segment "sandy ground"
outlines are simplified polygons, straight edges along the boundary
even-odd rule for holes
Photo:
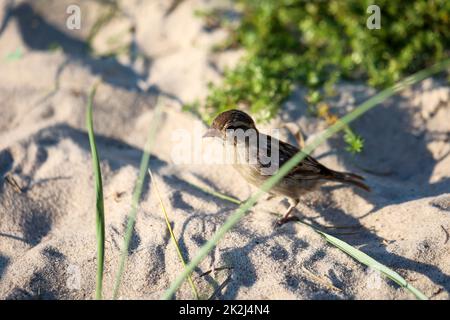
[[[96,252],[93,181],[89,145],[85,127],[85,108],[89,90],[96,79],[102,79],[95,101],[95,124],[104,180],[106,223],[105,297],[110,298],[139,162],[155,106],[163,103],[164,117],[160,124],[151,163],[185,257],[190,260],[237,206],[204,193],[188,184],[198,184],[244,200],[254,191],[229,166],[205,164],[194,157],[213,147],[206,145],[198,150],[187,145],[184,164],[178,161],[179,136],[192,137],[191,144],[206,127],[192,115],[181,111],[181,103],[206,96],[208,81],[219,81],[224,66],[233,64],[240,52],[213,54],[209,48],[225,36],[222,30],[206,30],[192,11],[210,5],[204,1],[184,1],[172,9],[169,1],[119,1],[121,11],[92,40],[93,51],[86,52],[89,31],[107,7],[94,1],[65,1],[35,0],[32,5],[17,0],[8,15],[8,1],[0,1],[0,237],[0,299],[92,299],[95,287]],[[333,169],[352,171],[364,175],[373,190],[370,194],[331,184],[305,197],[295,214],[310,223],[337,227],[326,230],[395,270],[432,299],[448,299],[450,290],[450,86],[438,78],[427,80],[395,97],[363,116],[352,127],[366,139],[364,153],[354,157],[347,153],[340,138],[332,139],[314,152],[314,156]],[[413,299],[412,294],[366,268],[326,242],[307,226],[290,223],[274,230],[275,212],[282,212],[288,204],[285,200],[275,198],[260,201],[201,264],[192,277],[205,298],[217,291],[214,298],[225,299]],[[154,192],[146,180],[120,295],[123,299],[158,299],[182,268],[169,236]],[[307,115],[303,88],[298,88],[282,109],[280,116],[262,129],[279,128],[284,121],[299,125],[309,139],[326,127],[324,123]],[[339,114],[344,114],[373,94],[374,90],[355,83],[341,83],[329,104]],[[83,15],[82,30],[67,30],[65,8],[74,2],[80,4]],[[122,45],[131,45],[132,54],[103,59],[98,56]],[[190,287],[184,283],[176,299],[192,298]],[[201,276],[213,267],[219,271]],[[117,34],[123,35],[118,41],[110,38]],[[288,139],[287,130],[281,132]]]

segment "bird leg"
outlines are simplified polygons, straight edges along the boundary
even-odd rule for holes
[[[289,220],[289,216],[294,208],[298,205],[299,201],[299,199],[294,199],[296,200],[291,201],[290,207],[289,207],[284,215],[281,219],[277,221],[277,224],[280,226],[287,222]]]

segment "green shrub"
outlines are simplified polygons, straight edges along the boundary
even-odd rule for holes
[[[311,110],[315,110],[314,106],[333,91],[333,86],[339,79],[362,80],[374,87],[383,88],[391,85],[400,78],[444,59],[450,53],[450,1],[445,0],[423,1],[395,1],[381,0],[375,1],[337,0],[312,2],[301,0],[235,0],[240,16],[239,23],[232,23],[222,11],[211,11],[202,15],[218,20],[220,25],[230,30],[229,38],[219,46],[219,51],[229,48],[244,47],[247,53],[234,69],[226,70],[222,84],[210,85],[210,92],[199,113],[207,123],[218,113],[230,108],[245,107],[260,121],[268,120],[276,114],[281,104],[290,94],[296,83],[309,87],[308,101],[312,106]],[[367,7],[374,4],[381,8],[381,29],[368,30],[366,22],[371,13],[367,13]],[[346,141],[351,143],[349,134]]]

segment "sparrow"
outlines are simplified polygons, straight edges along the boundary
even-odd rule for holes
[[[202,137],[217,137],[233,152],[232,163],[235,168],[245,180],[256,187],[260,187],[268,179],[277,172],[279,168],[301,150],[297,147],[259,132],[252,118],[245,112],[235,109],[224,112],[215,117],[210,127]],[[345,172],[339,172],[328,168],[308,155],[299,163],[269,191],[269,196],[283,196],[289,199],[289,207],[277,224],[281,225],[288,221],[291,213],[298,204],[302,195],[316,190],[323,184],[329,181],[342,183],[357,187],[369,192],[370,188],[363,182],[364,178],[356,174]]]

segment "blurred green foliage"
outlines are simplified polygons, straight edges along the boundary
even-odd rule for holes
[[[375,87],[387,87],[402,77],[441,60],[450,53],[450,0],[418,1],[396,1],[382,0],[372,1],[342,0],[320,1],[288,0],[235,0],[240,17],[235,24],[221,10],[203,13],[206,22],[214,22],[230,31],[228,39],[216,49],[223,50],[230,48],[243,47],[247,53],[234,69],[225,71],[223,83],[210,86],[210,93],[199,113],[207,123],[218,113],[231,108],[245,107],[260,121],[268,120],[276,114],[281,104],[290,94],[296,83],[309,87],[309,93],[307,98],[313,109],[323,98],[333,92],[333,86],[339,79],[362,80]],[[374,3],[381,8],[381,29],[367,29],[366,22],[372,12],[368,13],[367,8]],[[347,134],[345,140],[351,145],[354,134]],[[362,139],[353,142],[356,148],[362,149]],[[191,109],[199,108],[197,104],[186,107]]]

